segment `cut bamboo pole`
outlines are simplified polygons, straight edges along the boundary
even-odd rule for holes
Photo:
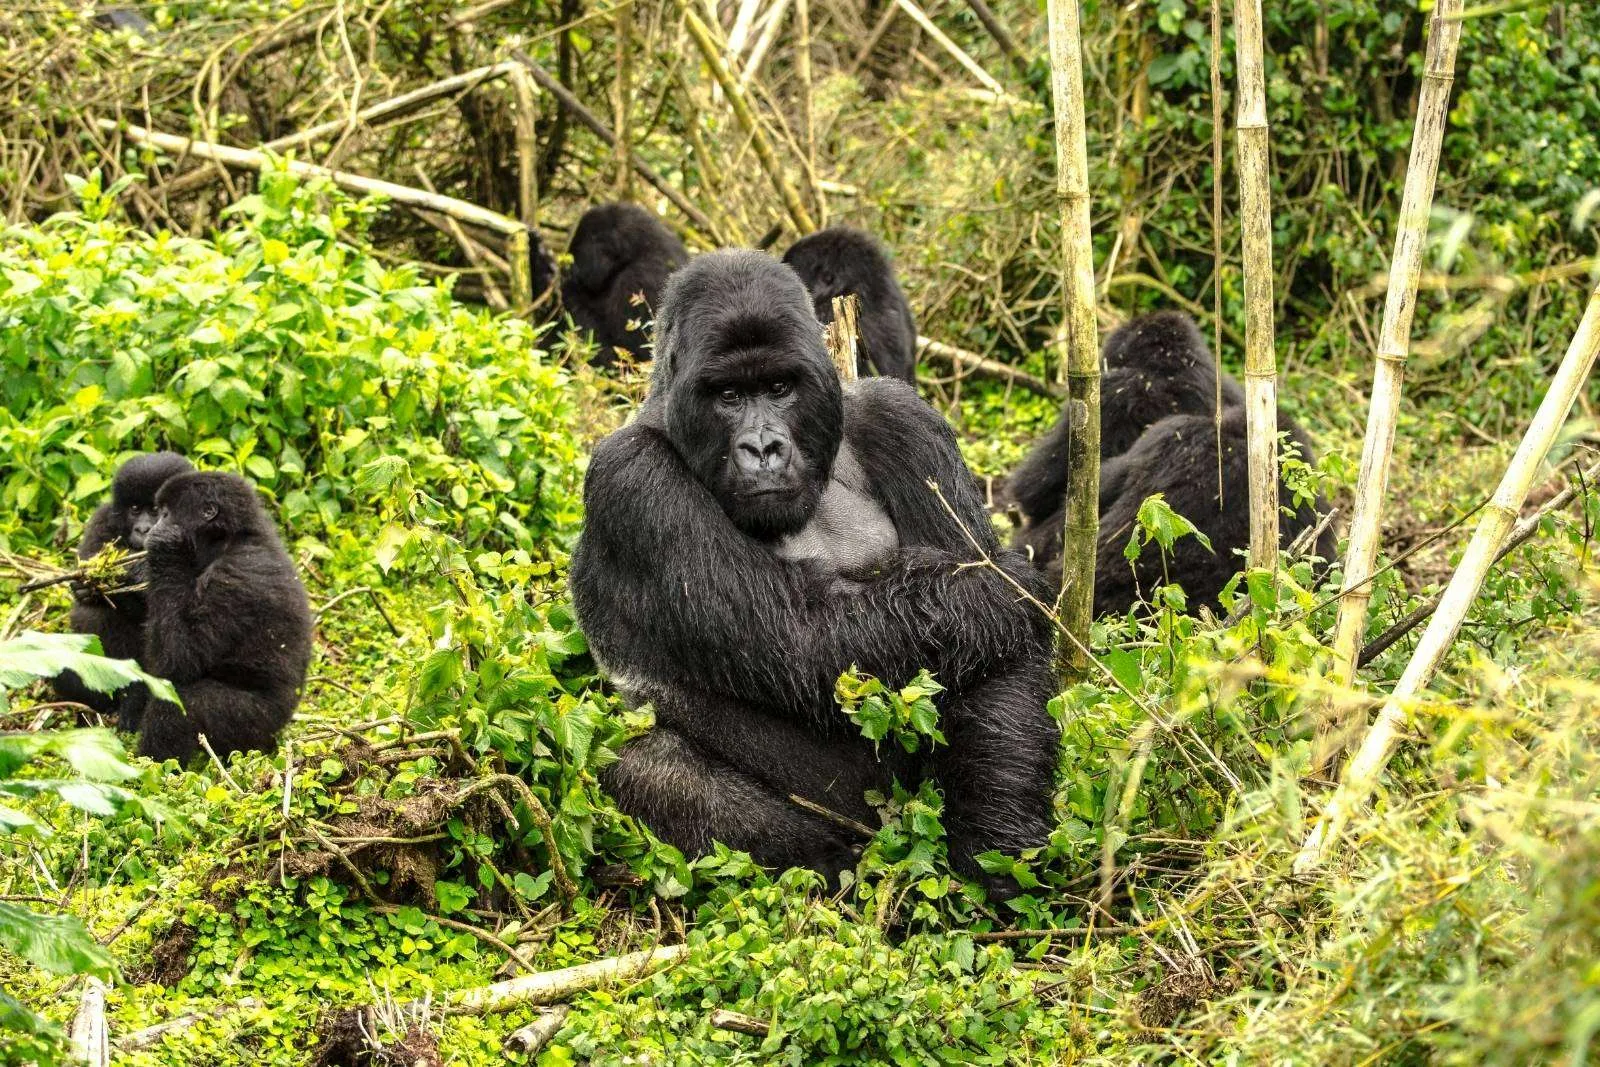
[[[109,1029],[107,1024],[105,1000],[106,987],[98,977],[89,976],[86,981],[80,1004],[71,1028],[70,1043],[79,1063],[92,1067],[106,1067],[110,1061]]]
[[[1354,683],[1359,649],[1364,636],[1380,534],[1381,521],[1425,247],[1461,27],[1461,0],[1437,0],[1432,15],[1417,114],[1388,280],[1385,310],[1375,356],[1374,380],[1344,565],[1344,579],[1334,643],[1334,682],[1344,687]],[[1338,728],[1336,707],[1330,702],[1325,710],[1324,735]]]
[[[527,234],[520,221],[465,201],[390,182],[294,160],[286,160],[281,162],[285,171],[299,178],[323,177],[346,189],[366,195],[381,195],[399,204],[436,212],[508,237],[517,233]],[[267,154],[148,130],[135,125],[120,125],[102,118],[97,124],[105,130],[120,130],[129,140],[176,154],[187,154],[242,170],[259,170],[270,162]]]
[[[795,0],[796,24],[796,57],[797,71],[801,86],[801,135],[807,172],[812,178],[818,222],[822,227],[827,225],[827,205],[816,178],[816,137],[813,76],[811,58],[811,34],[809,0]]]
[[[685,7],[683,11],[686,27],[717,83],[723,91],[741,127],[750,138],[755,152],[798,232],[804,234],[813,232],[816,228],[799,194],[785,175],[770,142],[759,125],[742,92],[723,61],[720,52],[705,23],[692,11]]]
[[[578,993],[608,985],[640,979],[676,961],[686,953],[688,946],[678,945],[602,959],[554,971],[529,974],[483,987],[449,992],[433,1004],[449,1014],[486,1014],[510,1010],[525,1005],[545,1005],[565,1000]]]
[[[570,1006],[562,1004],[546,1009],[531,1023],[508,1034],[502,1043],[504,1051],[521,1055],[527,1059],[542,1050],[563,1026],[570,1012]]]
[[[1600,353],[1600,287],[1594,287],[1584,315],[1540,405],[1490,502],[1485,506],[1463,557],[1446,587],[1409,663],[1342,775],[1340,783],[1303,843],[1295,863],[1296,873],[1305,873],[1319,866],[1340,837],[1353,812],[1366,803],[1395,746],[1408,708],[1429,682],[1448,651],[1501,546],[1519,514],[1534,479]]]
[[[778,36],[790,4],[790,0],[776,0],[766,23],[757,39],[741,72],[738,81],[741,89],[746,91],[758,75],[761,67]]]
[[[909,16],[964,68],[988,90],[1003,98],[1007,95],[1001,84],[957,44],[939,29],[922,9],[912,0],[895,0],[896,5]]]
[[[843,381],[849,383],[858,380],[858,321],[859,299],[854,293],[832,298],[833,319],[825,330],[825,343],[831,358]]]
[[[1237,92],[1236,124],[1246,325],[1245,377],[1250,511],[1249,567],[1276,570],[1278,543],[1277,419],[1269,139],[1265,89],[1263,33],[1260,0],[1234,0]]]
[[[1062,285],[1065,302],[1065,352],[1057,367],[1068,388],[1069,429],[1066,460],[1068,479],[1063,531],[1061,620],[1068,639],[1059,645],[1058,663],[1064,678],[1074,679],[1089,669],[1088,644],[1092,617],[1098,519],[1100,431],[1100,371],[1095,302],[1080,15],[1078,0],[1047,0],[1057,160],[1057,195],[1062,236]]]

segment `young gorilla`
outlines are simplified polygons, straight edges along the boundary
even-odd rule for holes
[[[1209,351],[1191,320],[1178,313],[1162,312],[1131,321],[1113,333],[1105,345],[1108,388],[1102,394],[1103,445],[1101,470],[1094,611],[1122,613],[1159,585],[1174,581],[1183,586],[1190,604],[1214,603],[1225,584],[1243,567],[1238,555],[1249,543],[1247,441],[1242,389],[1232,378],[1224,376],[1220,465],[1212,409],[1216,393]],[[1065,420],[1049,432],[1012,478],[1011,494],[1031,520],[1013,538],[1013,548],[1027,551],[1058,588],[1060,582],[1065,470]],[[1210,539],[1210,550],[1193,537],[1180,538],[1165,562],[1157,546],[1146,546],[1133,564],[1123,556],[1141,503],[1156,492]],[[1291,491],[1280,482],[1280,539],[1285,546],[1318,523],[1327,506],[1322,500],[1296,505]],[[1314,462],[1310,440],[1301,428],[1280,411],[1277,424],[1305,462]],[[1332,558],[1336,539],[1325,529],[1313,549],[1325,561]],[[1149,420],[1125,445],[1130,426]],[[1223,494],[1218,500],[1218,466]]]
[[[113,477],[110,501],[97,508],[86,525],[77,552],[79,560],[89,560],[108,547],[142,552],[155,516],[154,503],[158,489],[171,477],[194,470],[187,458],[169,451],[138,455],[125,462]],[[104,656],[120,659],[139,659],[143,650],[143,628],[146,615],[146,597],[140,591],[109,595],[87,585],[74,586],[74,604],[69,619],[74,632],[99,636]],[[74,672],[65,672],[53,683],[59,699],[81,703],[100,713],[108,713],[120,703],[125,711],[129,702],[119,700],[117,694],[101,694],[88,689]],[[134,566],[127,575],[127,585],[144,581],[144,567]],[[124,730],[135,730],[138,722],[121,721]]]
[[[854,293],[859,299],[858,373],[863,376],[877,374],[915,384],[916,330],[910,307],[895,277],[889,257],[879,242],[866,232],[842,226],[819,231],[797,241],[783,256],[783,262],[795,269],[811,294],[817,319],[825,325],[833,322],[832,298]]]
[[[570,244],[572,268],[562,287],[562,303],[576,325],[593,333],[599,348],[593,364],[606,367],[615,361],[618,348],[641,360],[650,358],[648,323],[659,303],[663,285],[671,273],[689,260],[683,242],[652,214],[635,204],[618,203],[592,207],[581,217]]]
[[[271,750],[297,704],[310,660],[312,623],[306,593],[251,483],[221,471],[176,476],[161,488],[156,501],[158,517],[146,540],[149,583],[143,664],[147,671],[174,683],[184,707],[145,696],[138,752],[153,759],[186,762],[197,751],[202,733],[220,758],[237,751]]]
[[[1112,332],[1103,344],[1102,359],[1100,454],[1103,462],[1126,452],[1151,425],[1166,417],[1179,414],[1212,415],[1216,406],[1216,374],[1211,353],[1193,320],[1180,312],[1162,311],[1135,318]],[[1066,495],[1067,412],[1037,443],[1008,481],[1006,494],[1030,524],[1060,525],[1059,515]],[[1224,407],[1243,403],[1243,390],[1231,376],[1222,375],[1222,395]]]
[[[873,818],[862,791],[932,775],[944,792],[951,856],[962,871],[981,878],[973,856],[990,849],[1012,852],[1043,843],[1050,828],[1052,781],[1060,734],[1044,708],[1054,689],[1049,626],[1006,579],[1038,591],[1039,578],[1019,555],[1000,550],[948,424],[900,381],[866,378],[845,394],[820,340],[808,295],[794,272],[759,252],[719,252],[700,257],[669,281],[658,321],[657,366],[638,418],[597,445],[584,486],[587,517],[571,570],[575,603],[592,647],[633,703],[654,703],[656,728],[628,744],[603,779],[622,807],[690,855],[704,854],[717,839],[771,866],[807,865],[833,875],[854,863],[850,833],[790,802],[791,793],[860,819]],[[887,744],[880,756],[834,703],[835,681],[852,664],[896,687],[927,666],[947,688],[939,703],[946,746],[912,757]],[[860,547],[837,542],[838,521],[854,512],[877,531]],[[976,557],[961,523],[999,567],[964,566]],[[985,880],[993,892],[1015,890],[1001,879]],[[936,482],[960,524],[926,484]]]

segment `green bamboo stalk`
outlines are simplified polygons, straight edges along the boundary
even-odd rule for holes
[[[1058,374],[1068,387],[1069,433],[1066,459],[1068,476],[1063,535],[1063,587],[1061,617],[1067,640],[1061,645],[1057,664],[1068,681],[1082,675],[1089,668],[1088,643],[1093,610],[1100,468],[1100,370],[1095,301],[1080,14],[1078,0],[1047,0],[1057,156],[1057,192],[1063,247],[1062,283],[1065,302],[1065,350],[1058,362]]]
[[[1345,687],[1353,683],[1371,595],[1371,580],[1376,562],[1382,514],[1423,259],[1461,27],[1461,0],[1437,0],[1432,16],[1417,114],[1387,288],[1385,312],[1375,355],[1374,380],[1345,559],[1344,582],[1334,642],[1334,680]],[[1339,725],[1333,704],[1325,710],[1324,736],[1330,735]],[[1318,752],[1331,752],[1332,743],[1318,744]]]
[[[1353,812],[1366,803],[1396,744],[1408,709],[1428,683],[1448,651],[1501,546],[1520,513],[1529,490],[1600,352],[1600,287],[1594,287],[1583,318],[1528,429],[1490,502],[1485,506],[1467,548],[1405,670],[1343,774],[1338,787],[1302,845],[1294,867],[1302,874],[1319,866],[1337,842]]]
[[[1234,0],[1238,94],[1236,124],[1246,322],[1245,380],[1248,452],[1250,536],[1249,567],[1276,570],[1278,547],[1277,419],[1269,139],[1265,90],[1263,32],[1260,0]]]

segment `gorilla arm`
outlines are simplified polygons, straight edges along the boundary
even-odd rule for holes
[[[955,686],[1038,646],[1041,626],[1004,577],[990,568],[960,566],[972,556],[915,548],[855,596],[817,596],[799,565],[780,559],[766,546],[739,532],[661,432],[638,422],[611,435],[595,451],[585,484],[586,524],[572,568],[576,607],[599,658],[625,678],[707,690],[774,709],[798,709],[816,725],[832,719],[836,678],[853,664],[891,684],[904,684],[924,665]],[[921,492],[938,508],[942,507],[924,485]],[[894,501],[884,501],[898,522]]]

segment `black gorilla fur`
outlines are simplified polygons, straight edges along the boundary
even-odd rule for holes
[[[654,703],[656,728],[628,745],[603,779],[622,807],[690,855],[705,854],[714,839],[747,851],[765,866],[805,865],[833,874],[853,864],[851,834],[787,800],[791,792],[861,820],[873,817],[862,791],[932,775],[944,792],[951,856],[961,870],[978,877],[974,854],[990,849],[1013,852],[1043,843],[1051,823],[1051,787],[1060,733],[1044,708],[1053,691],[1050,627],[1006,579],[1042,593],[1039,577],[1021,556],[1000,549],[949,425],[902,382],[864,378],[845,394],[823,348],[806,291],[793,271],[759,252],[718,252],[701,257],[672,277],[663,300],[652,389],[636,420],[597,445],[584,486],[587,517],[570,573],[575,602],[592,647],[632,701]],[[843,442],[857,458],[872,497],[892,521],[898,544],[869,581],[842,584],[805,562],[782,557],[774,547],[811,524]],[[880,757],[834,703],[835,679],[853,665],[897,687],[928,666],[947,688],[939,704],[947,745],[913,758],[888,745]],[[933,479],[973,537],[1003,570],[962,566],[976,557],[967,537],[926,483]],[[997,893],[1014,887],[999,879],[986,880]]]
[[[1213,420],[1214,372],[1208,347],[1191,320],[1179,313],[1163,312],[1136,319],[1115,331],[1104,346],[1109,387],[1102,390],[1102,440],[1118,450],[1102,449],[1094,612],[1124,612],[1159,585],[1169,581],[1183,585],[1190,605],[1214,604],[1223,587],[1244,565],[1238,554],[1249,542],[1247,439],[1242,387],[1231,377],[1223,376],[1221,502],[1218,498],[1217,427]],[[1015,536],[1012,547],[1027,551],[1057,587],[1060,581],[1065,474],[1065,418],[1040,442],[1012,478],[1009,493],[1031,519]],[[1164,564],[1159,546],[1147,545],[1133,564],[1123,556],[1140,506],[1148,496],[1159,493],[1211,541],[1210,551],[1192,536],[1179,539]],[[1327,504],[1321,500],[1295,507],[1291,492],[1280,482],[1280,541],[1286,546],[1319,522]],[[1277,424],[1305,462],[1315,462],[1310,438],[1280,409]],[[1311,550],[1326,562],[1336,548],[1333,531],[1325,528]],[[1147,419],[1136,434],[1127,431]]]
[[[158,490],[171,477],[194,470],[188,459],[171,451],[138,455],[125,462],[113,477],[110,500],[96,509],[86,525],[77,551],[79,560],[89,560],[109,546],[137,552],[145,548],[146,536],[155,519],[155,500]],[[143,651],[143,628],[146,615],[146,598],[140,591],[108,595],[86,585],[75,587],[70,622],[74,632],[98,635],[105,656],[120,659],[138,659]],[[99,712],[107,713],[119,704],[116,695],[96,693],[85,686],[74,672],[64,672],[54,683],[58,698],[83,704]],[[127,574],[127,585],[143,582],[145,568],[135,565]]]
[[[615,362],[617,348],[630,353],[636,359],[649,359],[650,322],[658,305],[666,278],[690,258],[682,242],[655,216],[635,204],[618,203],[592,207],[580,219],[569,247],[573,265],[562,287],[562,304],[576,325],[593,333],[599,349],[593,363],[602,367]],[[642,295],[643,304],[634,302]]]
[[[147,671],[174,683],[184,707],[144,695],[138,750],[144,756],[186,762],[198,749],[201,733],[219,757],[238,751],[271,750],[298,703],[310,660],[312,624],[306,593],[271,521],[249,481],[220,471],[183,474],[168,481],[157,495],[158,520],[147,537],[149,583],[143,664]]]
[[[887,252],[872,235],[841,225],[820,231],[798,240],[782,257],[799,275],[811,295],[817,319],[825,325],[833,321],[832,299],[853,293],[858,297],[858,373],[864,376],[874,373],[915,384],[916,330],[910,307],[897,281]]]
[[[1178,414],[1213,414],[1217,392],[1211,351],[1193,321],[1180,312],[1157,312],[1131,320],[1108,335],[1102,349],[1101,418],[1101,462],[1125,453],[1146,430],[1162,418]],[[1008,481],[1006,494],[1030,523],[1041,523],[1060,512],[1066,493],[1066,465],[1067,421],[1066,413],[1037,443]],[[1222,376],[1223,406],[1243,404],[1243,390],[1232,377]]]

